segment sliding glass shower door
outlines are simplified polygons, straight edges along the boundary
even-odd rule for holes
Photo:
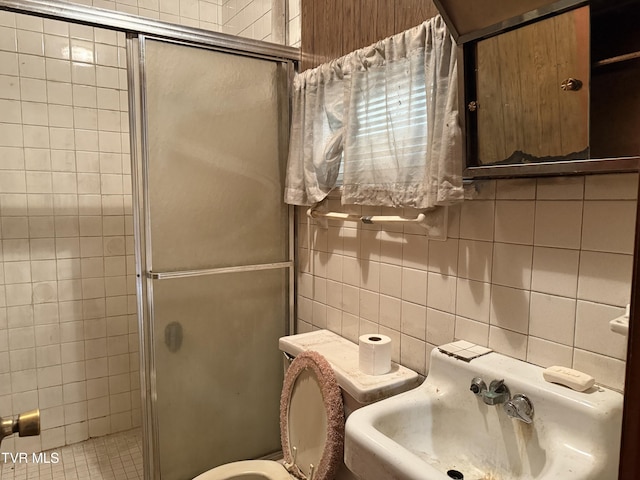
[[[282,201],[288,127],[287,64],[141,37],[134,42],[140,68],[137,87],[139,103],[138,140],[138,233],[142,274],[139,282],[144,318],[148,419],[151,435],[149,454],[154,457],[152,479],[185,480],[222,463],[267,455],[280,449],[278,408],[282,377],[282,363],[277,338],[287,333],[289,320],[290,238],[289,210]]]

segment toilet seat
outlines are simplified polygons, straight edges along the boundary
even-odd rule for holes
[[[343,460],[344,436],[344,411],[341,392],[330,364],[323,356],[314,351],[307,351],[300,354],[293,360],[286,373],[281,396],[280,409],[281,440],[284,457],[284,464],[266,460],[252,460],[229,463],[212,469],[198,476],[193,480],[289,480],[294,479],[333,480]]]
[[[203,473],[194,478],[193,480],[232,480],[236,479],[251,480],[291,480],[296,478],[289,474],[282,464],[274,461],[266,460],[249,460],[247,461],[239,461],[219,466]]]
[[[314,480],[333,480],[343,459],[345,421],[342,396],[332,367],[324,357],[315,351],[306,351],[297,356],[290,365],[284,380],[280,408],[281,440],[285,466],[295,477],[304,479],[312,476]],[[313,399],[313,388],[317,388],[319,398]],[[303,385],[307,380],[312,381],[315,387],[308,385]],[[316,399],[316,405],[311,404]],[[318,422],[318,415],[322,421]]]

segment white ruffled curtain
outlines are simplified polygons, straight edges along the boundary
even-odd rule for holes
[[[342,165],[342,203],[426,209],[455,203],[463,199],[461,135],[458,118],[456,60],[455,45],[439,15],[419,26],[333,61],[297,75],[294,80],[293,114],[285,194],[285,202],[297,205],[312,205],[323,200],[336,185]]]

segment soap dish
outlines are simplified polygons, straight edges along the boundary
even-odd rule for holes
[[[629,323],[630,305],[626,306],[625,314],[612,320],[609,322],[610,328],[613,332],[624,335],[628,335]]]

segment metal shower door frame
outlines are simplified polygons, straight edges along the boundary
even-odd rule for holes
[[[129,108],[133,195],[133,210],[136,268],[136,280],[141,367],[141,386],[143,426],[144,430],[143,443],[145,461],[144,480],[160,480],[159,447],[159,420],[157,412],[157,391],[153,345],[155,336],[153,331],[154,319],[153,280],[158,280],[261,270],[288,269],[289,291],[289,305],[287,331],[294,332],[295,304],[295,208],[288,206],[289,241],[287,261],[272,263],[175,272],[153,272],[152,256],[151,219],[149,195],[149,150],[147,114],[145,49],[147,40],[166,42],[191,47],[273,61],[286,64],[290,87],[295,65],[292,60],[260,52],[246,52],[230,47],[228,42],[219,46],[189,42],[178,39],[170,39],[140,33],[136,35],[127,35],[127,52],[129,91]]]

